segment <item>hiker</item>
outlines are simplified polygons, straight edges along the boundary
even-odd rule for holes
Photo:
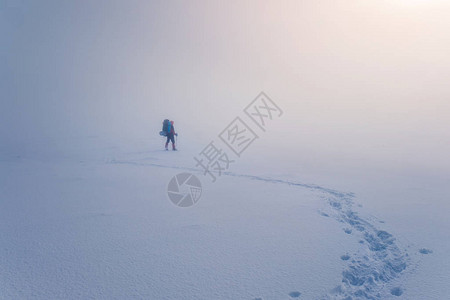
[[[167,118],[163,123],[163,131],[165,134],[167,138],[165,146],[165,150],[168,150],[168,145],[171,140],[172,144],[172,150],[176,151],[175,140],[174,136],[175,136],[179,135],[175,132],[173,124],[174,124],[174,121],[169,121]]]

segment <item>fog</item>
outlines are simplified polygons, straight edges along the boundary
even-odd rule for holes
[[[198,143],[198,150],[219,133],[261,91],[265,91],[285,112],[247,155],[250,163],[252,155],[277,157],[281,149],[285,165],[317,167],[367,164],[379,167],[428,169],[448,173],[450,166],[449,152],[450,74],[450,5],[444,1],[345,1],[33,1],[0,1],[1,71],[0,137],[3,153],[23,152],[35,141],[62,140],[66,142],[94,143],[81,137],[107,137],[111,139],[152,137],[158,134],[163,118],[173,119],[185,145]],[[156,149],[162,145],[148,145]]]

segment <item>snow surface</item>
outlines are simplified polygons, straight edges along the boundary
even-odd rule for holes
[[[0,0],[0,299],[275,299],[450,299],[450,199],[450,90],[448,86],[450,75],[450,1],[378,1],[62,1]],[[285,112],[263,132],[256,128],[259,137],[216,183],[212,183],[197,170],[193,158],[231,122],[262,90]],[[175,207],[167,197],[166,188],[171,178],[181,172],[194,172],[203,182],[203,194],[199,202],[191,208]],[[163,142],[158,135],[163,118],[174,120],[179,135],[179,152],[162,151]]]
[[[71,151],[51,152],[42,144],[34,144],[34,152],[21,155],[5,152],[1,155],[0,266],[0,299],[316,299],[444,299],[450,294],[445,283],[449,276],[448,245],[444,240],[449,231],[440,215],[418,214],[422,206],[379,200],[362,208],[362,200],[349,190],[342,190],[301,181],[299,176],[276,175],[282,160],[267,162],[263,154],[257,158],[265,161],[264,167],[247,168],[252,161],[243,159],[213,184],[194,168],[193,156],[202,149],[187,145],[178,152],[163,151],[160,139],[131,139],[117,143],[96,136],[78,139],[79,149],[74,143]],[[171,177],[183,171],[194,172],[203,182],[203,196],[195,206],[188,208],[175,207],[167,198],[166,187]],[[351,182],[348,187],[362,188],[359,182]],[[398,209],[403,210],[403,216],[393,213]],[[53,140],[54,145],[68,142]]]

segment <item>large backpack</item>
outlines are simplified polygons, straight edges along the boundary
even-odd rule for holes
[[[163,123],[163,129],[159,134],[163,136],[167,136],[170,132],[170,128],[172,124],[171,125],[169,119],[165,119]]]
[[[167,134],[168,132],[169,134],[170,126],[170,121],[167,119],[166,118],[163,122],[163,124],[162,131]]]

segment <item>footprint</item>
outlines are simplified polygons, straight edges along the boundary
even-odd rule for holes
[[[403,294],[403,290],[399,287],[396,287],[391,289],[391,294],[395,296],[401,296]]]
[[[330,204],[330,205],[336,209],[340,210],[342,207],[342,205],[338,202],[331,201]]]
[[[361,226],[362,225],[358,225],[354,227],[357,228],[355,229],[361,232],[365,231],[365,227]]]
[[[346,254],[344,256],[343,254],[340,258],[345,261],[349,260],[350,256]]]
[[[291,298],[298,298],[301,294],[301,293],[297,291],[292,291],[294,292],[290,292],[289,295]]]
[[[418,251],[422,254],[429,254],[433,253],[433,251],[429,249],[423,248]]]
[[[352,230],[347,228],[343,230],[345,231],[344,232],[347,234],[351,234],[352,232]]]
[[[259,298],[255,298],[252,300],[263,300],[263,298],[257,297]]]

